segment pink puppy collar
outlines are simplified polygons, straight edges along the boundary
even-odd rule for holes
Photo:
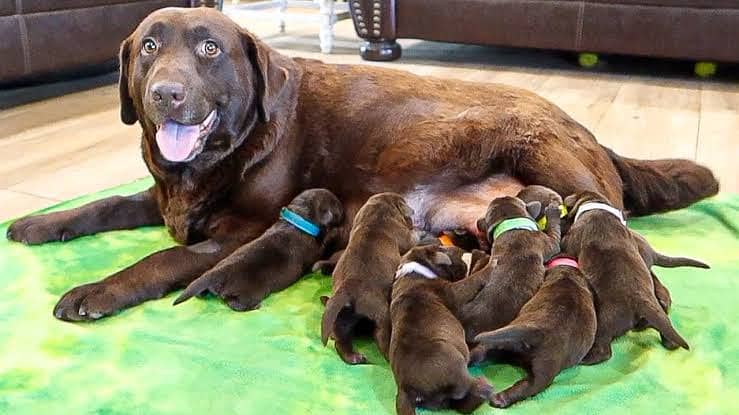
[[[547,270],[559,266],[569,266],[574,268],[579,269],[579,265],[576,259],[571,257],[563,256],[560,256],[553,258],[545,264]]]

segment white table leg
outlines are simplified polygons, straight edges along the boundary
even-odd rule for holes
[[[285,15],[287,11],[288,5],[288,0],[280,0],[279,11],[278,10],[279,22],[279,28],[281,33],[285,33],[286,28]]]
[[[321,51],[326,54],[331,53],[334,43],[334,33],[333,28],[335,20],[334,0],[320,0],[320,7],[321,23],[319,35]]]

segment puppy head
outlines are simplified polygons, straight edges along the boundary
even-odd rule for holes
[[[490,204],[484,218],[478,219],[477,224],[478,230],[483,234],[489,237],[488,233],[504,220],[512,218],[523,217],[527,217],[534,220],[542,212],[542,204],[538,201],[534,201],[527,203],[516,197],[504,196],[493,200]]]
[[[424,245],[422,246],[417,246],[408,251],[403,257],[401,264],[412,262],[416,262],[429,268],[440,278],[453,282],[461,279],[465,277],[467,273],[467,266],[462,257],[464,251],[456,247],[447,247],[436,245]]]
[[[340,226],[344,220],[344,210],[342,204],[336,196],[331,192],[325,189],[309,189],[301,193],[292,200],[288,206],[289,209],[297,213],[320,227],[324,231]]]
[[[412,208],[407,204],[402,196],[396,193],[388,192],[372,195],[364,206],[381,205],[385,206],[388,210],[387,214],[398,219],[402,223],[409,229],[412,229],[413,225],[413,218],[414,212]]]
[[[198,170],[211,167],[231,154],[245,142],[256,124],[270,122],[270,111],[280,100],[281,91],[288,85],[289,72],[270,51],[268,47],[223,14],[211,8],[164,8],[151,13],[121,45],[120,54],[121,67],[119,88],[122,121],[128,125],[139,121],[144,131],[143,150],[160,169],[170,169],[185,166]],[[271,147],[275,144],[267,141],[250,143],[255,152]]]
[[[528,203],[538,201],[542,207],[553,205],[559,206],[563,204],[563,201],[560,195],[548,187],[537,185],[530,185],[521,190],[516,197],[520,199],[525,203]],[[538,220],[540,216],[543,216],[543,208],[540,212],[539,217],[533,218]]]
[[[570,220],[574,219],[578,209],[583,203],[590,202],[599,202],[607,204],[611,202],[604,196],[599,193],[590,191],[581,192],[572,194],[566,197],[563,202],[568,212],[567,217]]]

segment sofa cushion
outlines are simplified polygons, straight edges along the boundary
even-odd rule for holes
[[[18,16],[0,16],[0,54],[3,58],[3,62],[0,66],[0,78],[5,77],[12,78],[21,76],[24,72],[24,63],[25,59],[20,41],[21,37],[21,22]]]
[[[5,16],[15,14],[15,4],[14,0],[0,0],[0,16]]]
[[[63,0],[56,0],[52,1],[46,0],[20,0],[20,9],[19,13],[26,14],[62,10],[66,10],[119,4],[132,3],[154,3],[150,0]],[[178,5],[182,7],[189,6],[191,0],[180,0]]]
[[[739,0],[585,0],[585,3],[600,3],[612,5],[624,4],[625,5],[648,6],[683,7],[690,8],[714,8],[735,9],[739,9]]]

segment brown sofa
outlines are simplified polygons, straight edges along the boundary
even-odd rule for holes
[[[147,14],[156,9],[168,6],[190,7],[204,2],[187,0],[0,0],[0,55],[2,59],[0,66],[0,85],[4,85],[47,77],[52,74],[86,72],[97,67],[114,68],[120,43]]]
[[[450,42],[565,50],[569,51],[622,54],[709,61],[739,62],[739,0],[589,0],[583,1],[551,0],[349,0],[356,33],[367,42],[361,48],[362,58],[369,60],[393,60],[400,56],[401,50],[395,39],[410,38]]]

